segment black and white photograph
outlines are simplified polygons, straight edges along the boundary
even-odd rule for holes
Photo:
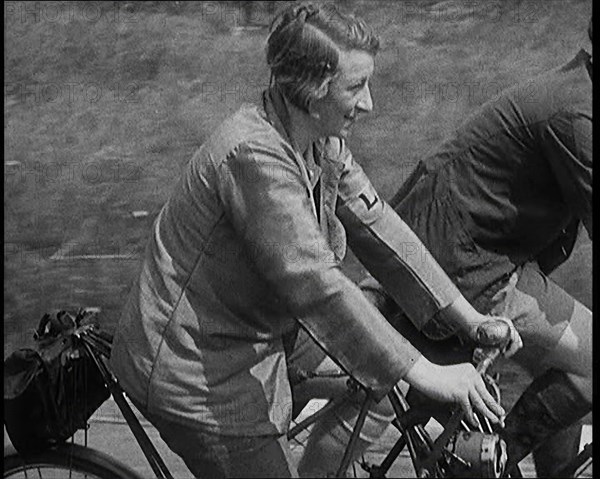
[[[251,478],[537,478],[592,477],[593,395],[592,0],[326,0],[278,1],[120,1],[4,1],[4,478],[186,479]]]

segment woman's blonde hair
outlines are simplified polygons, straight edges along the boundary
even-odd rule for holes
[[[306,111],[312,99],[323,97],[327,92],[326,84],[336,74],[341,51],[354,49],[365,51],[374,56],[379,49],[379,38],[365,22],[351,15],[342,14],[333,4],[316,5],[312,4],[291,5],[282,11],[272,22],[266,50],[267,62],[270,68],[272,81],[279,86],[283,93],[292,104]]]

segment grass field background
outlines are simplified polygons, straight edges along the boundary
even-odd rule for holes
[[[265,29],[239,29],[245,22],[239,2],[9,2],[5,4],[5,71],[4,316],[5,354],[30,342],[31,332],[44,312],[54,308],[100,307],[107,329],[113,329],[129,288],[140,267],[140,258],[153,220],[190,157],[216,125],[243,102],[256,100],[269,79],[264,60]],[[505,87],[566,62],[586,43],[586,31],[592,0],[487,1],[339,1],[340,6],[365,18],[382,35],[383,47],[377,58],[372,90],[376,110],[357,124],[350,140],[351,149],[384,197],[390,198],[422,156],[440,143],[472,110]],[[573,258],[555,274],[556,279],[591,308],[591,244],[585,236],[579,243]],[[272,6],[258,1],[252,16],[253,23],[266,24],[272,16]],[[344,268],[353,279],[361,278],[362,268],[350,257]],[[277,8],[290,2],[273,2]]]

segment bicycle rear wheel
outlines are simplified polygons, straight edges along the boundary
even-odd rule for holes
[[[102,452],[74,444],[66,444],[38,454],[24,456],[16,454],[12,454],[4,457],[4,470],[3,477],[13,479],[27,479],[32,478],[43,479],[144,479],[129,467],[118,462]]]

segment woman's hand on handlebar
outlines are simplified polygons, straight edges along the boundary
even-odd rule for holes
[[[479,328],[483,325],[490,322],[495,323],[501,322],[500,325],[505,324],[509,331],[509,335],[508,342],[498,345],[502,350],[504,356],[510,357],[522,347],[522,341],[518,332],[510,319],[498,316],[487,316],[480,313],[468,302],[464,296],[460,295],[456,300],[444,309],[440,311],[441,319],[451,325],[455,326],[458,330],[467,335],[474,341],[481,344],[478,334]],[[492,346],[497,344],[482,344],[486,346]]]
[[[471,339],[480,346],[498,346],[505,357],[510,357],[523,347],[523,343],[519,333],[511,320],[507,318],[499,316],[484,316],[485,320],[473,326],[469,332]]]
[[[478,426],[473,410],[475,409],[486,417],[493,423],[502,423],[506,413],[502,407],[497,403],[489,392],[481,376],[472,364],[467,363],[445,366],[438,365],[430,362],[425,357],[421,356],[404,378],[409,384],[424,394],[437,401],[459,404],[465,413],[466,420],[473,426]]]

